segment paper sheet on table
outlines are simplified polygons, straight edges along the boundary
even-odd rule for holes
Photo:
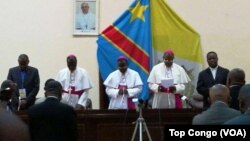
[[[164,79],[162,80],[161,81],[161,86],[165,87],[166,88],[171,87],[169,86],[173,86],[174,82],[174,80],[172,79]]]

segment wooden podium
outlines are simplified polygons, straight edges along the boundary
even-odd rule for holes
[[[84,111],[77,111],[79,137],[79,141],[130,141],[134,130],[135,124],[131,124],[138,118],[139,114],[136,110],[86,110]],[[189,109],[156,109],[154,110],[148,109],[146,110],[142,110],[142,113],[148,128],[153,141],[161,141],[164,136],[164,127],[168,125],[173,125],[187,124],[185,125],[191,124],[193,116],[202,111],[200,111]],[[29,120],[26,112],[18,112],[17,115],[27,123]],[[147,137],[145,132],[145,138],[144,136],[145,141]]]

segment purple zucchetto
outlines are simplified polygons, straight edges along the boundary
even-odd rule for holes
[[[170,49],[168,49],[164,51],[164,54],[173,55],[174,55],[174,52]]]
[[[125,56],[121,55],[123,56],[119,56],[117,60],[117,61],[126,60],[127,61],[128,60]]]
[[[71,58],[72,57],[76,58],[77,57],[73,54],[69,54],[67,57],[67,58]]]

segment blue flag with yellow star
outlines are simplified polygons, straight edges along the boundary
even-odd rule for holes
[[[105,80],[109,74],[117,69],[117,58],[121,55],[127,56],[128,60],[129,68],[130,68],[138,72],[143,82],[143,90],[139,97],[140,99],[147,100],[149,96],[149,92],[147,82],[147,80],[152,64],[150,60],[152,51],[151,43],[150,12],[149,4],[149,0],[135,0],[131,5],[116,21],[102,32],[98,37],[97,44],[98,44],[97,57],[100,71],[102,79]]]

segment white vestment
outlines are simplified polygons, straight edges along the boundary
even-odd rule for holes
[[[76,27],[74,28],[79,29],[83,31],[94,30],[96,29],[95,17],[96,18],[94,14],[90,13],[85,14],[81,13],[77,15],[76,18]]]
[[[78,66],[74,72],[74,83],[72,84],[70,79],[71,74],[69,69],[67,68],[65,68],[59,71],[56,77],[56,80],[60,82],[62,86],[64,91],[68,91],[68,92],[72,91],[70,89],[71,86],[75,87],[75,91],[79,91],[84,90],[80,97],[75,97],[75,95],[68,93],[63,93],[62,98],[62,100],[69,102],[70,102],[70,97],[73,102],[73,104],[67,103],[70,105],[74,107],[75,107],[76,104],[79,104],[85,107],[86,106],[86,102],[88,98],[88,90],[92,88],[93,86],[88,74],[86,70],[82,68],[79,67]]]
[[[110,98],[109,109],[128,109],[127,101],[128,97],[137,97],[140,93],[142,91],[142,87],[143,83],[139,75],[136,71],[133,70],[128,68],[124,76],[118,69],[110,74],[104,82],[104,84],[106,87],[106,92],[107,94]],[[125,84],[127,87],[128,95],[120,95],[118,94],[119,90],[118,88],[121,83],[122,79],[123,79]]]
[[[158,88],[161,83],[161,80],[166,79],[169,74],[168,75],[169,71],[172,79],[173,77],[174,83],[175,88],[176,86],[176,93],[177,93],[181,94],[185,89],[185,84],[187,84],[190,80],[190,79],[184,69],[180,66],[174,63],[173,64],[169,69],[168,71],[166,66],[163,62],[154,66],[151,72],[150,73],[148,80],[149,87],[154,93],[153,101],[152,104],[152,108],[175,108],[175,95],[172,93],[168,93],[160,92],[159,93]]]

